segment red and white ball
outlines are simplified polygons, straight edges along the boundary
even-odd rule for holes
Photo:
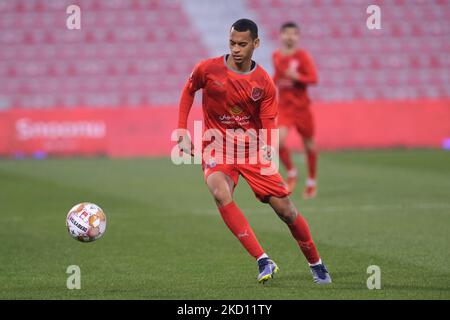
[[[88,202],[75,205],[68,213],[66,221],[66,225],[69,233],[73,238],[82,242],[91,242],[102,237],[106,229],[106,216],[103,210],[98,206],[92,203],[86,203]]]

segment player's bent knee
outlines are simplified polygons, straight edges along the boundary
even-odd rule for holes
[[[297,214],[296,210],[294,210],[290,208],[287,208],[278,213],[279,216],[285,223],[290,224],[294,223],[294,222],[296,218]]]
[[[276,202],[272,201],[272,205],[275,210],[275,211],[281,220],[288,224],[292,224],[295,220],[297,216],[297,211],[293,203],[287,197],[282,199],[277,199]]]
[[[282,220],[288,224],[290,224],[294,222],[297,216],[297,211],[295,207],[291,201],[289,201],[283,208],[282,216],[283,214]]]
[[[230,193],[226,190],[225,190],[218,188],[214,188],[211,192],[213,196],[215,201],[219,206],[223,206],[228,204],[232,202],[232,197]]]

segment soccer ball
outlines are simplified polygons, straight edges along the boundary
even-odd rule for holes
[[[106,215],[100,207],[92,203],[80,203],[71,208],[66,219],[66,225],[69,233],[73,238],[82,242],[91,242],[101,237],[105,233],[106,227]]]

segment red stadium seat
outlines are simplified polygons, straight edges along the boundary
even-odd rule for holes
[[[70,0],[0,0],[0,94],[2,107],[69,107],[78,105],[93,106],[135,106],[141,104],[176,104],[183,84],[196,62],[208,55],[208,49],[201,40],[205,37],[194,26],[180,0],[76,0],[82,9],[82,30],[66,30],[65,25],[65,8],[74,2]],[[382,1],[382,30],[368,30],[365,25],[367,1],[327,0],[241,0],[258,22],[266,37],[274,44],[278,43],[279,26],[288,19],[298,22],[302,29],[302,45],[310,51],[318,66],[321,85],[311,90],[315,100],[336,101],[355,99],[404,99],[450,97],[449,75],[450,61],[450,48],[447,18],[450,12],[450,2],[445,0],[427,1],[412,1],[404,0]],[[260,49],[268,56],[267,45]],[[224,17],[224,25],[230,22]]]
[[[369,31],[364,24],[367,18],[366,9],[370,1],[318,0],[298,1],[294,0],[260,1],[245,0],[248,7],[255,11],[258,19],[275,44],[278,40],[278,28],[284,22],[291,20],[299,23],[302,29],[302,45],[312,53],[318,66],[321,84],[314,91],[313,97],[320,100],[363,99],[403,99],[449,97],[448,78],[440,78],[436,76],[438,69],[448,74],[450,66],[449,58],[450,50],[447,18],[450,11],[450,1],[414,1],[399,0],[382,2],[382,30]],[[344,80],[340,82],[336,74],[337,69]],[[403,71],[409,71],[408,77],[404,75]],[[371,87],[364,91],[365,86]],[[373,78],[365,76],[372,74]],[[419,78],[413,74],[420,74]]]
[[[198,59],[207,56],[207,49],[196,40],[195,31],[178,0],[101,0],[97,1],[81,0],[77,2],[82,9],[82,21],[81,30],[69,30],[65,28],[65,8],[73,2],[69,0],[54,1],[42,0],[18,0],[16,1],[0,1],[0,76],[0,83],[8,83],[4,86],[0,86],[0,96],[4,96],[10,107],[49,107],[82,105],[87,106],[133,106],[145,104],[174,104],[177,100],[184,82]],[[148,90],[154,90],[152,95]]]

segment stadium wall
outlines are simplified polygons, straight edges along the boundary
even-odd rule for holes
[[[124,108],[88,108],[35,110],[29,109],[10,109],[0,112],[0,155],[11,157],[33,156],[44,157],[48,155],[71,156],[92,156],[99,155],[115,157],[160,156],[169,155],[174,145],[170,139],[171,133],[177,122],[177,108],[162,106],[160,107]],[[334,150],[356,148],[382,148],[403,147],[412,148],[421,147],[438,148],[443,146],[445,140],[450,138],[450,101],[381,102],[316,103],[313,108],[317,126],[317,143],[321,150]],[[297,137],[291,132],[288,143],[291,147],[300,148],[301,144]],[[189,121],[201,119],[201,108],[194,107]]]

